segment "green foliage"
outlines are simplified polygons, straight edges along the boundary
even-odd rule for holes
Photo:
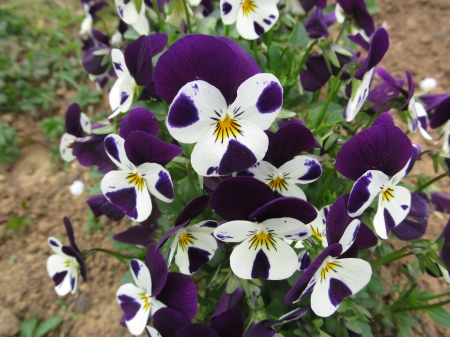
[[[51,331],[56,329],[63,321],[63,317],[59,316],[54,316],[47,319],[38,324],[38,320],[35,316],[31,316],[30,318],[21,322],[20,327],[20,332],[22,337],[40,337],[44,336]]]
[[[19,234],[23,234],[25,230],[25,226],[31,224],[31,219],[27,217],[13,216],[7,216],[7,219],[6,230],[14,232]]]
[[[46,133],[46,138],[51,141],[55,141],[59,139],[61,137],[65,130],[64,122],[57,116],[54,116],[46,118],[42,121],[41,127],[41,130]]]
[[[14,158],[18,157],[21,154],[17,146],[17,139],[16,130],[12,127],[7,127],[0,119],[0,164],[7,162],[12,162]]]

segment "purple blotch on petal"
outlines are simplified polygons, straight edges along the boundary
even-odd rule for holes
[[[232,10],[232,5],[230,3],[226,2],[222,4],[222,12],[225,16],[226,15]]]
[[[55,286],[59,286],[62,283],[68,272],[69,271],[61,271],[63,272],[58,272],[54,274],[52,278],[54,282]]]
[[[272,24],[271,23],[271,21],[267,19],[263,19],[263,22],[267,24],[268,25]]]
[[[124,212],[129,218],[135,219],[139,216],[136,207],[136,200],[137,196],[136,191],[134,187],[129,187],[131,188],[127,188],[112,192],[107,192],[105,195],[110,201],[113,204]]]
[[[313,180],[318,178],[321,176],[322,172],[321,166],[314,160],[309,160],[305,162],[304,166],[309,166],[309,168],[306,174],[299,178],[298,180]]]
[[[348,212],[352,214],[356,212],[369,200],[370,196],[370,192],[368,188],[372,180],[372,173],[368,173],[361,177],[355,184],[351,192],[349,200],[348,208]]]
[[[169,176],[165,171],[160,171],[158,175],[160,177],[159,178],[155,185],[156,190],[164,196],[169,199],[173,199],[174,197],[173,186]]]
[[[273,82],[266,86],[263,90],[256,103],[257,110],[261,113],[271,113],[279,109],[282,105],[283,99],[283,95],[282,90],[280,86],[277,82]]]
[[[352,293],[348,286],[340,280],[331,277],[330,282],[330,287],[328,292],[331,304],[333,304],[336,308],[343,300],[343,299],[351,295],[352,295]]]
[[[233,139],[232,138],[229,142],[227,149],[222,158],[219,164],[218,174],[225,175],[233,173],[242,170],[246,169],[253,165],[257,162],[257,159],[251,150],[244,145]]]
[[[129,321],[133,319],[139,310],[140,310],[141,306],[135,299],[129,296],[125,295],[120,295],[119,294],[118,299],[120,302],[120,306],[124,313],[125,319],[127,321]]]
[[[186,127],[193,124],[199,120],[198,110],[194,103],[192,99],[182,92],[179,97],[174,101],[170,109],[168,116],[168,123],[170,127],[179,128]]]
[[[396,225],[396,224],[392,216],[388,210],[388,209],[385,208],[383,213],[386,227],[387,233],[389,233]]]
[[[251,273],[251,277],[254,279],[258,278],[267,279],[269,276],[270,264],[267,256],[261,248],[258,253],[257,252],[256,257],[254,261]]]
[[[134,274],[136,275],[134,276],[138,276],[141,268],[140,267],[139,262],[135,260],[131,260],[130,265],[132,269]]]
[[[120,105],[124,104],[127,99],[128,99],[129,95],[125,92],[121,92],[120,97],[121,95],[120,101]]]
[[[255,21],[254,23],[254,27],[255,33],[259,36],[263,35],[265,31],[264,28]]]
[[[207,251],[196,247],[191,247],[188,248],[189,269],[190,273],[194,273],[195,272],[202,266],[207,263],[210,259],[210,252]]]
[[[299,270],[302,271],[306,270],[310,265],[311,263],[311,259],[309,253],[306,252],[300,256],[298,260],[299,264]]]
[[[116,142],[113,137],[106,137],[104,141],[104,145],[105,149],[109,155],[110,155],[116,160],[120,163],[121,161],[119,155],[119,153]]]
[[[73,292],[75,289],[75,283],[76,279],[75,277],[71,277],[71,288]]]
[[[57,247],[61,246],[56,242],[53,240],[49,240],[49,243],[54,246]]]

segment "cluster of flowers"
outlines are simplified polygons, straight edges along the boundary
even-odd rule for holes
[[[331,100],[343,86],[346,104],[339,122],[352,122],[362,109],[371,115],[364,128],[345,141],[330,141],[334,133],[323,135],[318,127],[325,116],[320,116],[317,125],[308,125],[294,113],[287,117],[282,109],[286,85],[271,73],[262,73],[258,64],[242,46],[230,38],[191,34],[179,38],[166,49],[169,38],[163,32],[151,34],[147,12],[161,16],[165,11],[163,2],[115,0],[121,22],[111,39],[91,26],[105,1],[83,1],[87,14],[81,33],[85,33],[83,65],[95,81],[104,86],[110,78],[117,77],[109,93],[111,113],[107,124],[92,124],[76,103],[66,111],[66,131],[59,147],[65,161],[76,159],[85,167],[96,166],[104,176],[100,185],[103,194],[90,197],[87,202],[95,216],[104,215],[116,221],[127,217],[140,224],[114,236],[116,240],[147,247],[145,261],[130,259],[130,271],[136,284],[124,284],[117,290],[117,300],[124,313],[123,322],[134,336],[145,331],[152,336],[274,336],[274,326],[296,320],[311,309],[318,316],[327,317],[335,313],[344,299],[357,293],[369,283],[372,273],[370,263],[358,257],[358,251],[374,247],[392,231],[401,240],[418,239],[425,233],[429,211],[426,196],[413,192],[398,183],[411,171],[420,150],[395,123],[388,110],[397,107],[411,132],[419,131],[428,140],[428,112],[432,112],[430,126],[436,128],[443,126],[444,152],[449,153],[450,131],[450,95],[416,94],[411,73],[406,72],[407,90],[403,88],[406,80],[394,77],[378,65],[388,49],[389,39],[385,29],[376,29],[363,0],[339,0],[334,11],[324,12],[326,1],[288,1],[284,8],[287,13],[310,12],[303,26],[311,40],[298,73],[303,90],[314,92],[321,89],[333,76],[336,84],[328,93]],[[279,1],[221,0],[219,8],[224,26],[236,23],[238,33],[245,39],[257,39],[277,24]],[[192,323],[198,309],[196,285],[189,276],[210,262],[218,250],[231,251],[231,255],[222,259],[233,270],[227,285],[209,324]],[[299,303],[311,293],[310,302],[275,320],[253,316],[245,328],[243,311],[238,307],[245,294],[253,300],[253,310],[259,308],[260,289],[246,280],[286,280],[297,271],[303,272],[284,296],[287,303]],[[86,281],[87,274],[84,259],[88,255],[76,246],[70,220],[64,218],[71,247],[64,246],[54,237],[47,241],[56,254],[50,257],[47,266],[59,296],[75,292],[79,270]],[[195,15],[188,5],[202,8],[194,13],[210,14],[214,6],[210,1],[181,1],[182,6],[171,0],[167,22],[178,22],[177,29],[186,30],[185,20]],[[164,233],[155,232],[157,220],[162,216],[154,198],[168,204],[181,194],[187,204],[176,216],[172,227]],[[365,57],[328,40],[330,26],[336,22],[344,24],[353,34],[347,37],[367,51]],[[445,278],[450,281],[450,222],[441,237],[445,242],[435,263]],[[172,181],[174,165],[166,168],[169,163],[185,164],[191,191],[184,195]],[[135,103],[148,100],[168,102],[169,106],[163,130],[152,111]],[[449,212],[449,197],[435,192],[430,199],[439,211]],[[128,24],[140,36],[120,51]],[[337,183],[332,205],[322,200],[332,180]],[[216,215],[191,225],[192,220],[201,218],[210,205]],[[315,194],[297,185],[319,184]],[[375,72],[383,80],[370,90]],[[180,272],[168,272],[172,259]],[[311,52],[316,44],[321,46],[322,53]],[[344,178],[354,182],[346,190]],[[193,180],[191,169],[197,173],[199,182]],[[319,179],[327,169],[327,180]],[[378,196],[376,211],[371,206]],[[314,205],[307,199],[314,194]],[[169,250],[165,258],[161,252]]]

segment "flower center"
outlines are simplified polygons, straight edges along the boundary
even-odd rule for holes
[[[151,302],[150,297],[147,293],[143,292],[141,294],[140,292],[140,297],[144,302],[144,310],[148,311],[151,307]]]
[[[287,183],[285,177],[278,176],[277,178],[270,178],[270,181],[268,185],[272,190],[276,190],[277,188],[280,192],[284,189],[287,190]]]
[[[264,246],[269,250],[272,248],[276,250],[276,243],[273,234],[268,231],[264,228],[255,233],[250,241],[250,245],[249,249],[250,249],[254,246],[255,250],[259,247],[264,247]]]
[[[388,188],[385,190],[381,191],[382,200],[384,201],[388,201],[389,202],[394,196],[393,189],[389,188]]]
[[[196,239],[189,231],[183,231],[183,232],[179,238],[179,243],[180,247],[184,250],[186,250],[188,245],[191,244],[193,244]]]
[[[311,231],[312,235],[313,235],[322,241],[323,241],[323,233],[319,232],[318,228],[311,227]]]
[[[222,144],[225,138],[227,138],[227,139],[232,137],[236,138],[237,135],[240,134],[242,135],[241,127],[236,121],[236,119],[232,118],[231,118],[227,115],[226,115],[224,120],[218,120],[216,123],[215,132],[214,130],[214,135],[216,138],[216,142],[219,140]]]
[[[248,16],[251,12],[255,11],[256,7],[257,7],[254,0],[244,0],[242,3],[242,7],[244,15],[244,16]]]
[[[142,191],[145,185],[144,180],[145,179],[141,176],[140,176],[138,171],[137,171],[133,173],[129,173],[126,179],[129,183],[133,185],[140,191]]]
[[[336,272],[336,269],[341,266],[339,264],[337,261],[326,261],[321,271],[321,280],[324,280],[327,274],[332,271]]]

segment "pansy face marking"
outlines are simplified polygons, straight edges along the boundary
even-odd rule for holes
[[[141,191],[146,187],[145,185],[144,174],[141,176],[139,172],[137,171],[133,173],[129,173],[126,179],[130,184],[135,186],[139,191]]]
[[[178,241],[180,246],[182,250],[187,251],[187,247],[190,245],[195,244],[193,243],[197,240],[196,239],[192,233],[188,230],[183,229],[181,230],[180,231],[180,235]]]
[[[211,117],[211,119],[216,121],[215,124],[214,136],[216,137],[216,142],[218,141],[222,143],[226,140],[228,140],[233,136],[236,140],[238,135],[243,135],[243,132],[241,131],[241,127],[238,123],[236,118],[232,118],[227,114],[221,117],[221,115],[215,111],[214,111],[219,118]],[[243,113],[242,111],[239,115]]]
[[[287,185],[288,187],[286,180],[289,176],[289,174],[287,173],[283,173],[283,176],[279,175],[276,177],[272,176],[274,175],[269,175],[269,178],[265,180],[269,181],[268,186],[273,190],[278,190],[280,193],[281,194],[283,190],[287,191],[288,190]]]
[[[244,16],[248,16],[251,12],[255,11],[255,10],[257,7],[255,3],[255,1],[251,0],[244,0],[242,3],[242,8]]]
[[[276,242],[272,233],[274,231],[272,230],[266,230],[265,228],[261,228],[260,230],[255,233],[253,233],[249,234],[254,236],[250,239],[250,244],[249,249],[255,248],[253,249],[255,250],[264,247],[268,250],[272,249],[277,250],[276,247]]]
[[[321,269],[320,275],[321,277],[321,282],[325,280],[325,279],[329,273],[334,272],[336,273],[337,268],[339,268],[340,267],[339,262],[330,258],[328,258],[324,263]]]

